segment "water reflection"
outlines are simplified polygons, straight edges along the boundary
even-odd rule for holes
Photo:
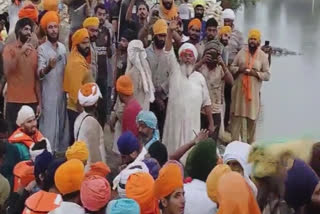
[[[254,7],[243,8],[238,10],[236,24],[239,29],[246,35],[250,28],[257,28],[261,29],[263,36],[263,40],[271,40],[271,45],[284,48],[302,53],[302,56],[292,56],[274,57],[272,63],[272,78],[270,82],[266,82],[263,86],[262,93],[262,111],[258,126],[258,132],[257,139],[262,139],[266,140],[280,137],[289,138],[296,138],[305,136],[320,139],[320,114],[318,110],[320,103],[318,92],[320,91],[320,44],[319,40],[320,36],[320,1],[314,1],[314,9],[312,15],[312,0],[262,0]]]

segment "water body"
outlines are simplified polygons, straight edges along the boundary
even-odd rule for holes
[[[303,54],[299,56],[287,56],[273,57],[271,70],[272,76],[270,82],[264,82],[262,90],[262,108],[257,130],[257,140],[271,140],[281,138],[288,138],[293,139],[305,137],[320,140],[320,50],[320,0],[261,0],[256,5],[244,8],[240,8],[237,13],[236,27],[243,32],[245,37],[250,28],[257,28],[261,30],[263,36],[261,40],[270,40],[272,46],[286,48]]]

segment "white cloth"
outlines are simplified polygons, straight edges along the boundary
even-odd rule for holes
[[[184,214],[216,214],[217,212],[217,205],[208,198],[207,192],[206,183],[202,181],[195,179],[190,182],[191,183],[184,184],[185,198],[185,205]]]
[[[202,107],[211,105],[210,98],[206,82],[202,74],[195,71],[188,77],[182,73],[180,66],[174,56],[169,55],[168,60],[169,63],[174,63],[173,69],[169,81],[169,96],[163,138],[163,142],[166,146],[170,155],[183,145],[191,141],[195,137],[194,132],[198,133],[201,127],[200,114]]]
[[[76,214],[85,214],[85,209],[83,208],[79,205],[75,203],[69,202],[62,202],[59,207],[54,210],[49,212],[48,214],[65,214],[69,213]]]
[[[222,19],[228,19],[235,20],[235,14],[233,10],[231,9],[225,9],[222,13]]]
[[[92,106],[97,103],[99,98],[102,98],[102,96],[99,88],[97,84],[95,83],[90,83],[88,84],[93,84],[91,90],[91,94],[88,96],[84,96],[81,92],[81,90],[79,90],[78,94],[78,98],[80,105],[85,107]]]
[[[10,28],[9,27],[9,32],[8,34],[14,33],[15,28],[16,24],[19,19],[18,15],[19,11],[23,6],[22,2],[19,6],[13,3],[8,7],[9,22]]]
[[[45,149],[36,150],[32,150],[35,144],[36,143],[32,143],[32,144],[29,149],[30,156],[30,160],[31,158],[32,162],[35,162],[36,157],[44,152]],[[52,151],[50,143],[48,139],[46,138],[43,139],[46,141],[46,150],[51,153],[52,153]]]
[[[230,143],[229,143],[226,148],[223,157],[223,161],[226,165],[229,161],[237,161],[242,166],[244,174],[244,177],[251,188],[255,196],[257,196],[258,191],[256,185],[251,181],[250,177],[252,170],[252,164],[248,163],[248,156],[250,152],[251,148],[251,145],[238,141],[234,141]]]
[[[31,117],[35,117],[35,114],[32,108],[26,105],[23,105],[19,111],[17,117],[16,123],[19,127],[20,126],[27,121],[27,120],[33,118]]]
[[[180,4],[180,5],[178,9],[179,13],[179,17],[183,20],[190,20],[191,18],[191,11],[189,5],[187,3],[184,3]]]
[[[193,44],[189,43],[185,43],[180,47],[178,53],[180,57],[181,53],[182,52],[186,50],[191,50],[193,53],[195,58],[197,59],[198,57],[198,52],[196,48]]]
[[[154,94],[155,90],[152,80],[151,71],[148,61],[146,59],[147,55],[143,45],[142,41],[138,40],[132,40],[128,45],[128,56],[127,63],[126,74],[130,76],[133,81],[134,85],[134,96],[137,100],[144,110],[149,110],[149,103],[155,100]]]

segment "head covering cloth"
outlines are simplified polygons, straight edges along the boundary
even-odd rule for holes
[[[95,175],[100,176],[105,178],[110,172],[111,174],[111,171],[108,165],[102,162],[95,162],[90,165],[90,169],[85,175],[85,177],[89,177]]]
[[[172,6],[169,10],[165,8],[163,4],[163,0],[160,0],[160,7],[162,14],[163,18],[167,20],[172,20],[174,18],[178,17],[178,9],[176,5],[175,4],[174,0],[172,0]]]
[[[205,52],[209,50],[213,50],[212,49],[216,51],[219,54],[223,53],[222,52],[223,47],[221,43],[219,41],[215,40],[210,40],[212,41],[208,41],[205,45],[204,53]]]
[[[72,35],[72,49],[74,49],[77,45],[81,44],[84,40],[89,38],[89,34],[86,28],[82,28],[78,30]]]
[[[66,156],[67,160],[76,159],[83,161],[87,161],[89,156],[89,152],[86,143],[85,143],[81,141],[76,141],[72,146],[68,147],[67,151],[66,152]]]
[[[152,139],[145,145],[146,150],[147,149],[149,149],[151,145],[155,142],[160,140],[160,135],[157,124],[158,123],[157,118],[154,113],[150,111],[146,111],[142,110],[143,111],[140,111],[136,118],[137,122],[137,123],[142,122],[148,127],[154,130],[153,133]]]
[[[85,107],[89,107],[94,105],[98,102],[99,98],[102,98],[102,95],[100,91],[99,86],[95,83],[87,83],[83,85],[82,85],[78,93],[78,99],[81,106]]]
[[[193,44],[189,43],[185,43],[180,47],[178,53],[180,58],[185,52],[186,51],[191,51],[193,54],[196,60],[198,57],[198,52],[196,48]]]
[[[235,20],[235,14],[233,10],[231,9],[225,9],[222,13],[222,19],[226,19]]]
[[[133,152],[135,151],[139,151],[140,145],[138,140],[131,131],[126,131],[120,136],[117,142],[117,144],[119,151],[122,155],[129,155]]]
[[[127,96],[129,96],[133,95],[133,92],[134,88],[133,83],[129,75],[123,75],[119,77],[116,83],[116,88],[117,92],[118,92]]]
[[[30,4],[27,5],[20,9],[18,15],[19,19],[25,18],[29,18],[30,19],[36,23],[38,22],[38,16],[39,14],[37,9],[34,5]]]
[[[201,21],[197,18],[195,18],[191,20],[188,25],[188,29],[190,29],[192,27],[196,27],[197,29],[201,29],[202,23],[201,25]]]
[[[153,30],[153,34],[156,35],[163,34],[167,34],[167,31],[168,27],[167,22],[163,19],[158,19],[154,24],[152,28]]]
[[[59,24],[59,17],[57,12],[55,11],[50,11],[46,12],[43,16],[40,21],[40,25],[43,30],[47,31],[47,27],[49,23],[54,23]]]
[[[125,198],[120,199],[111,201],[110,201],[106,210],[106,214],[140,214],[140,208],[137,202],[131,199]]]
[[[252,29],[249,31],[248,38],[249,39],[256,39],[257,41],[261,41],[261,32],[257,29]]]
[[[83,22],[83,26],[84,28],[93,27],[99,27],[99,19],[96,17],[90,17],[86,18]]]
[[[49,11],[58,11],[58,1],[56,0],[43,0],[43,6],[44,10]]]
[[[230,26],[222,26],[219,30],[219,36],[222,37],[222,35],[227,34],[231,34],[232,32],[232,30]]]
[[[19,127],[20,126],[28,120],[28,119],[35,118],[35,114],[33,110],[30,106],[24,105],[23,105],[19,111],[17,116],[16,123]]]

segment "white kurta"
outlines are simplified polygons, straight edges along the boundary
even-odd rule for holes
[[[206,82],[202,74],[198,72],[193,72],[188,78],[182,73],[179,65],[177,62],[175,57],[171,56],[167,62],[174,63],[173,70],[170,75],[169,86],[169,95],[166,118],[163,137],[163,142],[167,147],[169,155],[171,154],[183,145],[190,142],[195,136],[194,132],[198,133],[201,127],[200,114],[202,107],[211,105],[210,98]]]

